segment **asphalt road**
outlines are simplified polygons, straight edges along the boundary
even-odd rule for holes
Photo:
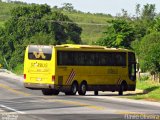
[[[97,120],[104,119],[102,120],[115,119],[145,119],[160,119],[160,103],[154,102],[150,102],[138,100],[132,100],[121,98],[116,94],[110,92],[106,92],[98,96],[94,96],[92,92],[88,92],[86,96],[78,96],[80,95],[72,96],[67,96],[62,93],[57,96],[43,96],[41,91],[34,90],[30,90],[23,87],[23,83],[15,77],[15,78],[7,76],[0,76],[0,120],[56,120],[60,120],[58,119],[67,120],[71,119],[76,120],[84,120],[82,119],[91,120]]]

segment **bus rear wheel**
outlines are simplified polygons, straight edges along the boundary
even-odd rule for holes
[[[42,89],[43,96],[44,95],[58,95],[59,93],[59,91],[58,90],[48,89]]]
[[[59,93],[59,91],[57,90],[53,90],[52,93],[52,95],[58,95]]]
[[[85,95],[86,93],[87,88],[87,84],[84,82],[82,82],[80,86],[78,91],[79,95]]]
[[[125,84],[123,82],[120,86],[119,91],[119,95],[123,95],[124,90],[125,88]]]
[[[69,92],[65,92],[65,95],[76,95],[76,93],[78,89],[78,84],[77,83],[73,83],[71,86],[71,88]]]
[[[98,91],[94,91],[94,95],[98,95]]]

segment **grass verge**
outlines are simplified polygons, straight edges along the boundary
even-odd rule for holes
[[[23,73],[23,66],[25,65],[21,64],[18,64],[13,70],[12,72],[18,75],[22,75]]]
[[[141,81],[143,80],[139,81],[141,80],[137,80],[137,84],[136,88],[144,91],[144,93],[140,94],[133,95],[131,96],[127,96],[127,98],[136,99],[142,99],[152,101],[160,101],[160,83],[156,82],[152,80],[147,80]]]

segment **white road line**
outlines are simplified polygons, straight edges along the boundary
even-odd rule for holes
[[[25,114],[25,112],[19,111],[18,111],[15,109],[8,107],[4,105],[0,105],[0,107],[5,108],[9,110],[13,111],[20,114]]]

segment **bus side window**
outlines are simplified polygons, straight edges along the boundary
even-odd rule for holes
[[[120,52],[118,53],[116,53],[115,58],[115,62],[116,66],[126,66],[126,53]]]
[[[80,65],[84,65],[84,56],[83,52],[79,52],[79,57],[78,55],[79,62],[78,60],[79,64]]]

